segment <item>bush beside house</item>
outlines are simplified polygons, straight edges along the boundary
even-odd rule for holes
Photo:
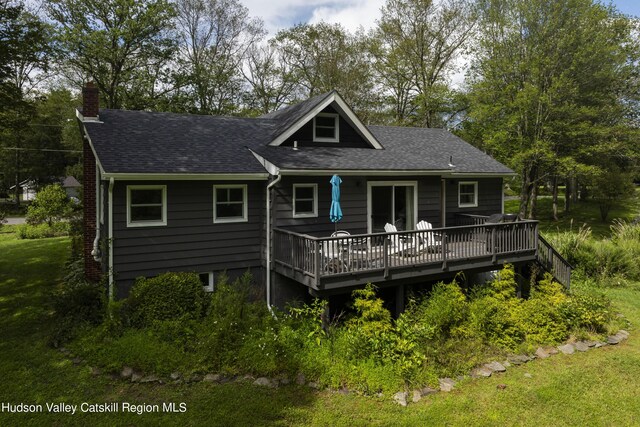
[[[507,265],[493,281],[466,293],[456,282],[437,284],[428,295],[413,295],[406,312],[394,321],[371,285],[353,292],[351,314],[328,325],[323,322],[324,304],[320,301],[271,316],[263,302],[251,302],[247,294],[251,278],[248,274],[230,284],[224,276],[218,282],[214,293],[205,295],[195,273],[171,273],[137,281],[129,298],[113,304],[105,321],[96,328],[94,318],[81,322],[79,338],[69,344],[75,352],[92,363],[117,372],[127,365],[138,371],[168,376],[175,371],[188,375],[214,372],[229,375],[261,375],[292,378],[301,373],[322,385],[338,388],[343,387],[369,394],[381,392],[391,393],[409,384],[435,384],[438,377],[464,374],[489,358],[517,351],[530,351],[539,345],[559,343],[572,336],[582,337],[605,333],[613,320],[608,300],[589,291],[568,294],[548,276],[535,284],[528,299],[517,298],[514,270]]]

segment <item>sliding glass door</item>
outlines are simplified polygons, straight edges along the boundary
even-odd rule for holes
[[[395,225],[399,231],[404,230],[411,230],[415,228],[417,212],[417,182],[368,182],[368,209],[369,213],[368,228],[371,233],[384,232],[384,226],[388,223]]]

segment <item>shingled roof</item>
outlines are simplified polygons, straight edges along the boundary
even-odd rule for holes
[[[103,170],[108,174],[266,174],[265,169],[252,153],[252,151],[282,170],[349,171],[375,171],[382,172],[405,171],[509,175],[513,171],[451,133],[442,129],[372,126],[367,128],[384,149],[325,147],[303,147],[296,149],[268,144],[333,94],[329,92],[288,108],[257,118],[241,118],[102,109],[99,113],[100,122],[90,121],[83,122]]]

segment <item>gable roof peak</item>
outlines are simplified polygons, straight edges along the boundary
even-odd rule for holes
[[[368,129],[342,97],[335,89],[331,91],[318,95],[300,103],[260,117],[274,119],[280,121],[273,134],[270,146],[279,146],[287,139],[326,108],[331,105],[337,110],[338,114],[344,118],[364,139],[373,149],[385,149],[372,133]]]

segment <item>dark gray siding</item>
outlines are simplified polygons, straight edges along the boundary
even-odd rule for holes
[[[331,175],[319,177],[303,176],[299,177],[285,176],[276,187],[275,226],[301,233],[317,236],[329,236],[335,229],[335,225],[329,221],[329,211],[331,203]],[[355,234],[367,233],[367,182],[382,181],[418,181],[418,221],[423,219],[433,223],[436,227],[440,225],[440,177],[365,177],[343,176],[341,187],[341,205],[343,213],[343,218],[338,224],[337,228]],[[293,192],[293,185],[299,183],[318,183],[318,218],[293,218],[292,196]]]
[[[236,184],[240,182],[208,181],[169,181],[165,182],[116,182],[113,190],[114,272],[119,297],[126,295],[134,279],[140,276],[153,276],[168,271],[193,271],[198,272],[243,271],[248,268],[260,270],[262,263],[262,247],[264,236],[264,181],[246,182],[248,197],[248,222],[213,224],[213,184]],[[155,184],[167,186],[167,225],[155,227],[126,227],[126,186]],[[257,276],[261,271],[254,271]]]
[[[458,214],[466,214],[489,215],[502,212],[502,178],[461,178],[459,179],[446,179],[446,216],[447,226],[456,226],[456,219]],[[462,181],[465,182],[478,182],[478,207],[458,208],[458,183]]]
[[[339,143],[313,142],[313,120],[311,120],[297,131],[289,138],[283,142],[282,146],[293,146],[293,142],[297,141],[299,147],[310,146],[316,147],[323,146],[333,147],[337,146],[345,148],[371,148],[367,142],[358,134],[354,128],[349,125],[340,115],[339,122]],[[330,106],[321,111],[325,113],[338,113]]]

